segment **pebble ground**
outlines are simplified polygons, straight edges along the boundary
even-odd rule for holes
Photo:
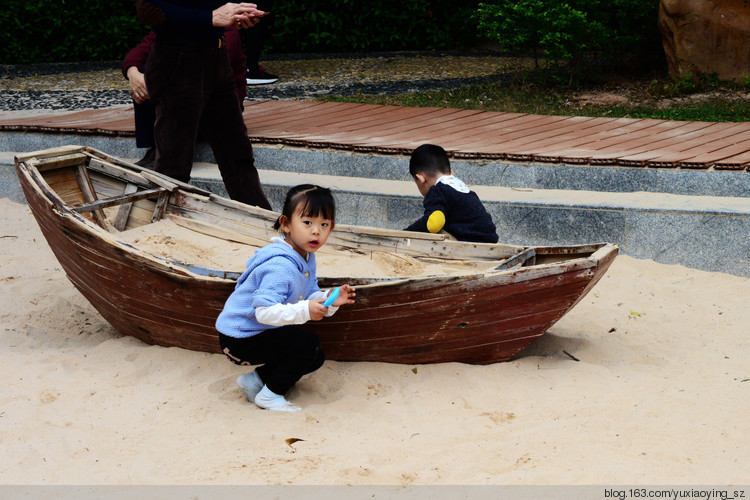
[[[261,61],[269,72],[279,75],[279,82],[270,85],[248,87],[248,100],[291,99],[303,100],[330,94],[376,94],[453,88],[472,83],[484,83],[499,80],[510,71],[533,66],[531,58],[509,57],[484,53],[385,53],[369,55],[312,56],[292,56]],[[93,109],[130,104],[127,81],[122,76],[118,62],[109,63],[26,65],[0,66],[0,111],[33,110],[68,110]]]

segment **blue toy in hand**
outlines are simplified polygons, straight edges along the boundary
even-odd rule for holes
[[[332,290],[327,299],[323,302],[322,306],[328,307],[332,305],[334,301],[338,298],[340,292],[338,287]]]

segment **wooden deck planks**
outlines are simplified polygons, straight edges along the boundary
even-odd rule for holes
[[[676,151],[649,161],[662,163],[667,162],[672,163],[677,162],[681,163],[692,162],[701,157],[712,162],[746,151],[746,145],[750,139],[750,132],[741,123],[731,127],[721,127],[717,130],[679,143]]]
[[[418,145],[427,142],[440,144],[456,158],[484,158],[600,165],[614,165],[659,168],[712,168],[750,171],[750,122],[731,123],[687,122],[641,119],[550,116],[441,108],[414,108],[369,104],[279,100],[245,103],[244,118],[252,141],[256,143],[276,143],[315,148],[327,147],[362,152],[408,154]],[[132,135],[134,131],[132,106],[121,106],[112,108],[25,116],[15,113],[0,113],[0,130],[12,131],[77,132],[91,134]]]

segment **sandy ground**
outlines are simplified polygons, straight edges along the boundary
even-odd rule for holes
[[[488,366],[454,364],[414,365],[327,362],[320,370],[303,379],[287,396],[305,410],[291,415],[264,411],[247,402],[234,381],[244,371],[221,356],[150,346],[116,333],[67,281],[26,206],[0,198],[0,382],[0,484],[317,484],[321,485],[520,484],[747,484],[750,477],[750,365],[750,307],[750,279],[619,257],[594,291],[517,360]]]

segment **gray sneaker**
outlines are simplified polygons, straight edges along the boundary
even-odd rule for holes
[[[237,377],[237,384],[242,390],[249,402],[254,402],[256,395],[260,392],[264,385],[257,373],[254,371]]]

